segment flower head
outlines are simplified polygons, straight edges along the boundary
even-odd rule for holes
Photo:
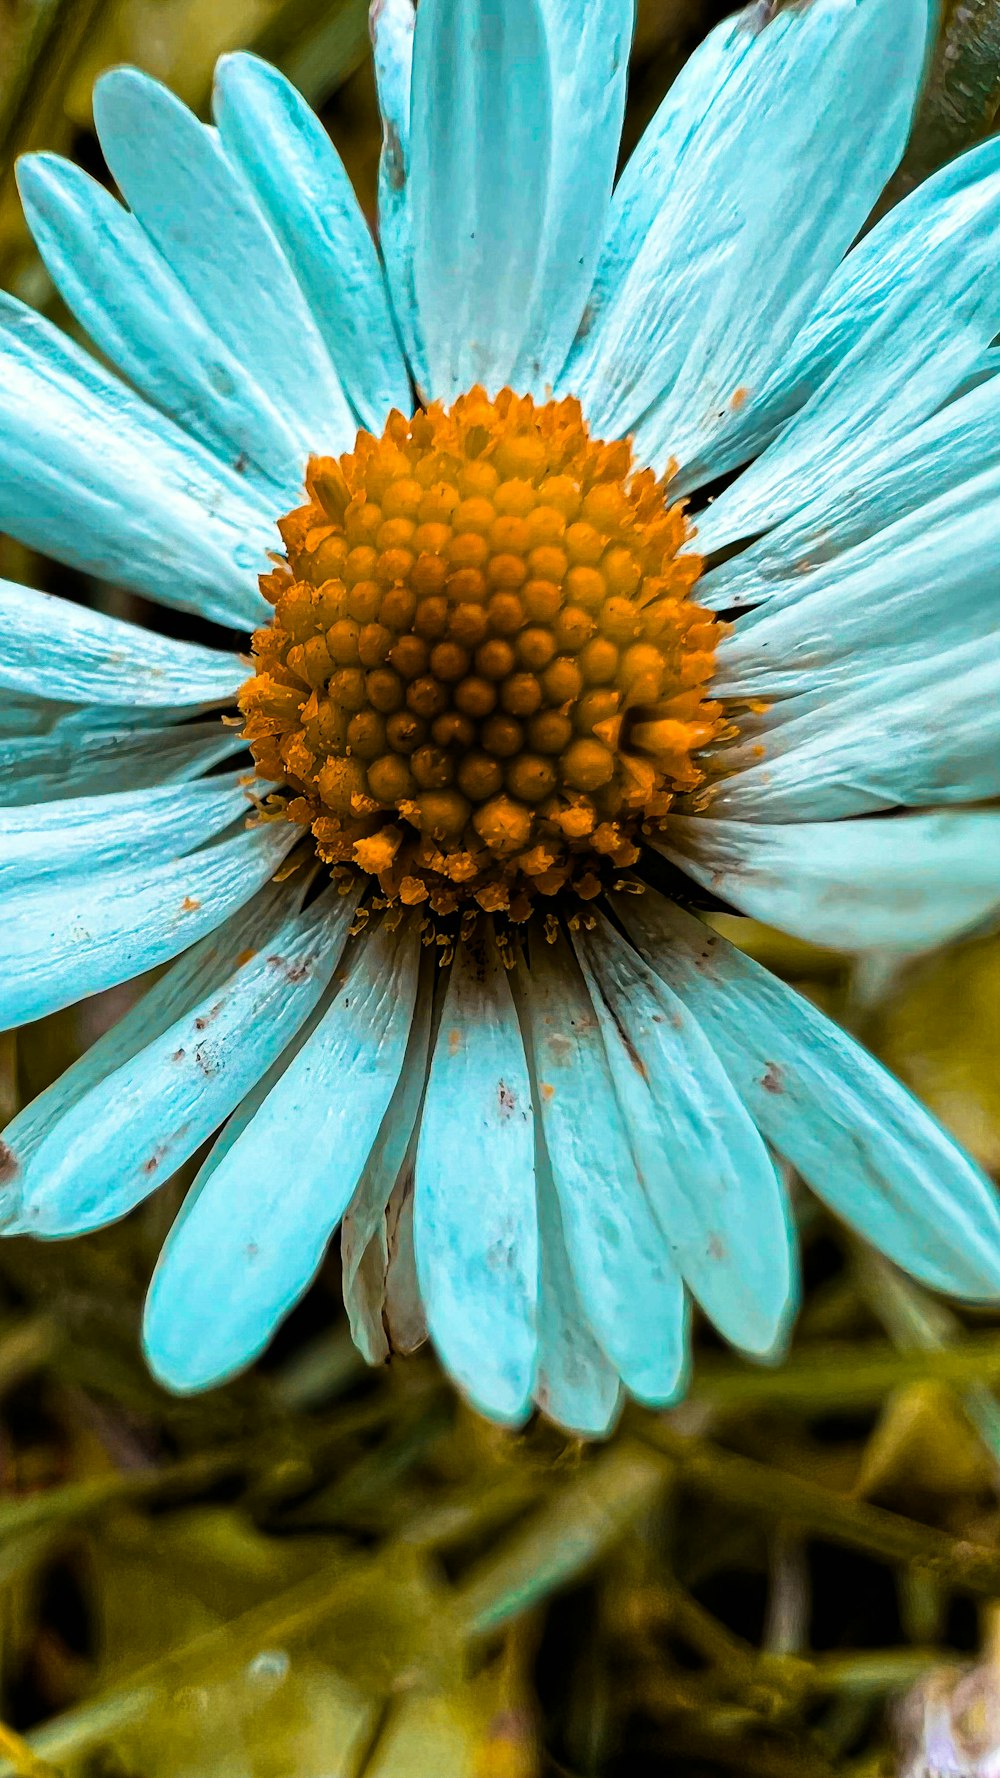
[[[815,0],[779,11],[754,5],[714,31],[679,78],[616,186],[632,0],[593,0],[577,18],[556,0],[376,0],[371,15],[385,131],[376,249],[331,143],[293,88],[252,56],[220,63],[211,131],[154,82],[128,69],[103,76],[94,105],[102,148],[127,208],[75,167],[43,154],[20,164],[27,219],[56,286],[120,378],[12,298],[0,298],[0,526],[71,565],[228,628],[253,657],[168,638],[17,586],[0,587],[0,1022],[13,1026],[170,961],[134,1009],[6,1130],[0,1160],[8,1232],[75,1234],[120,1217],[215,1136],[154,1274],[144,1336],[152,1367],[174,1389],[200,1389],[252,1360],[311,1280],[339,1226],[347,1307],[357,1343],[373,1361],[430,1339],[474,1403],[514,1423],[536,1402],[569,1428],[606,1429],[624,1390],[663,1403],[683,1386],[692,1300],[736,1346],[761,1355],[780,1347],[796,1297],[796,1248],[779,1161],[790,1163],[835,1212],[927,1283],[973,1299],[1000,1295],[1000,1220],[991,1184],[858,1044],[697,917],[714,900],[848,950],[921,948],[975,924],[1000,902],[1000,668],[991,570],[1000,440],[989,347],[999,330],[1000,149],[989,142],[930,180],[852,247],[905,145],[928,40],[928,0]]]

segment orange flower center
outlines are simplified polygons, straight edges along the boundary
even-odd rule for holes
[[[723,730],[722,706],[705,699],[721,625],[690,597],[701,568],[681,506],[667,504],[666,482],[633,466],[630,445],[593,440],[573,399],[539,405],[506,389],[492,402],[477,388],[446,410],[437,404],[408,418],[393,412],[381,440],[362,432],[351,455],[310,460],[307,503],[280,522],[288,561],[260,581],[276,616],[254,636],[254,671],[239,699],[259,775],[281,788],[283,814],[310,830],[322,861],[372,875],[387,904],[420,905],[444,917],[470,904],[522,921],[536,899],[568,890],[587,900],[638,858],[641,836],[655,832],[676,793],[692,791],[702,779],[697,754]]]

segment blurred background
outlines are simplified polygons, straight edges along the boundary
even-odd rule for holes
[[[487,1426],[459,1403],[428,1353],[369,1373],[348,1339],[336,1254],[254,1373],[192,1402],[170,1399],[146,1375],[138,1351],[139,1309],[156,1254],[196,1163],[141,1210],[106,1234],[65,1244],[0,1243],[0,1773],[69,1778],[653,1778],[996,1775],[1000,1751],[1000,1317],[958,1310],[930,1297],[850,1239],[794,1181],[806,1286],[792,1355],[775,1370],[738,1362],[701,1327],[690,1399],[668,1415],[628,1411],[613,1441],[588,1448],[539,1423],[516,1435]],[[364,0],[0,0],[0,281],[68,326],[22,225],[11,169],[26,148],[58,149],[105,177],[89,113],[92,81],[111,62],[137,62],[205,114],[216,56],[246,46],[274,60],[316,105],[373,217],[379,134]],[[1000,1169],[1000,939],[988,933],[905,964],[821,952],[721,915],[726,932],[855,1031],[891,1065],[991,1171]],[[1000,0],[947,0],[912,145],[884,205],[994,127],[1000,95]],[[729,7],[716,0],[640,0],[625,148],[629,151],[688,53]],[[0,1039],[0,1125],[86,1047],[129,1002],[131,988]],[[104,589],[0,538],[0,575],[182,631],[185,620]]]

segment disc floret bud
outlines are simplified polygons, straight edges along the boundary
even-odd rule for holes
[[[701,569],[684,512],[651,470],[635,470],[629,443],[592,440],[575,399],[539,405],[506,389],[493,401],[477,388],[446,410],[437,403],[411,417],[393,412],[380,439],[363,432],[348,456],[310,460],[306,503],[280,522],[287,558],[260,582],[275,617],[254,636],[254,674],[241,689],[240,706],[259,775],[281,788],[284,813],[310,831],[321,860],[375,877],[384,899],[446,916],[469,904],[522,921],[537,901],[569,890],[585,900],[638,858],[642,836],[656,831],[678,794],[693,791],[704,777],[698,756],[723,730],[722,708],[707,695],[721,625],[691,597]]]

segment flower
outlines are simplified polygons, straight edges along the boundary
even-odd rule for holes
[[[758,3],[713,32],[679,77],[615,188],[632,0],[420,0],[376,0],[372,27],[385,128],[378,255],[334,149],[300,97],[277,72],[246,54],[219,63],[213,131],[134,69],[110,71],[96,87],[97,133],[127,209],[72,164],[35,154],[19,167],[28,221],[56,287],[120,378],[10,296],[1,300],[0,527],[77,568],[253,638],[253,658],[165,636],[18,586],[2,587],[0,1022],[13,1026],[178,958],[110,1032],[12,1122],[2,1152],[7,1232],[75,1234],[122,1217],[220,1129],[156,1267],[144,1334],[153,1371],[180,1391],[209,1386],[250,1361],[309,1283],[338,1224],[354,1338],[372,1361],[430,1338],[463,1391],[486,1413],[516,1424],[535,1402],[570,1429],[604,1431],[623,1391],[662,1404],[683,1388],[692,1298],[738,1348],[763,1356],[780,1348],[796,1298],[795,1241],[777,1155],[835,1212],[921,1280],[973,1300],[1000,1294],[1000,1221],[991,1183],[855,1041],[697,917],[715,899],[806,938],[861,951],[924,948],[982,920],[999,902],[1000,674],[994,579],[1000,435],[990,344],[999,331],[1000,144],[986,142],[918,189],[851,247],[904,147],[928,44],[928,0],[804,0],[781,11]]]

